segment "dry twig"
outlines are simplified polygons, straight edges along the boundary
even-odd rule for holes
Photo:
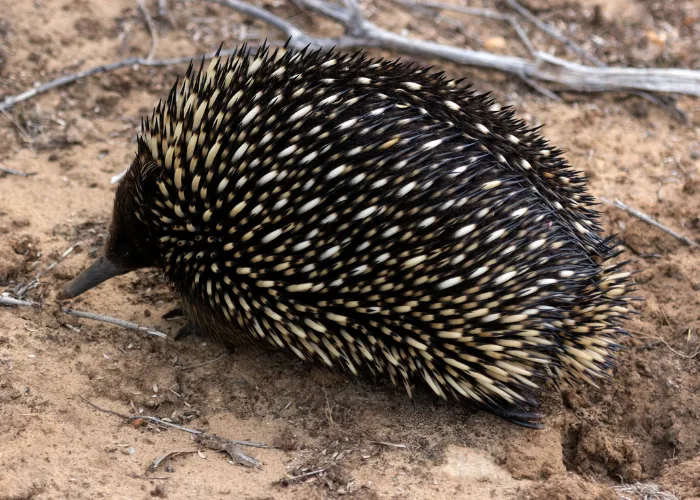
[[[492,69],[535,81],[557,83],[577,92],[603,92],[610,91],[675,93],[700,96],[700,71],[676,68],[665,68],[593,67],[568,61],[541,51],[535,51],[533,60],[455,47],[448,45],[405,37],[381,28],[363,18],[358,8],[345,8],[319,0],[298,0],[302,5],[342,24],[345,29],[345,35],[335,38],[324,38],[310,36],[291,23],[263,9],[239,0],[206,0],[212,3],[217,3],[264,22],[284,33],[293,48],[329,49],[378,48],[415,56],[441,59],[464,65]],[[128,66],[162,67],[189,62],[198,57],[183,57],[151,61],[146,58],[131,58],[63,76],[14,96],[7,96],[0,104],[0,111],[9,109],[15,105],[55,88],[66,85],[90,76],[115,70]],[[222,57],[231,54],[235,50],[221,51]],[[215,53],[205,54],[204,59],[213,58]]]
[[[0,165],[0,173],[8,174],[11,175],[15,175],[23,177],[33,176],[36,175],[36,172],[25,172],[5,167],[6,166]]]
[[[99,314],[75,310],[65,307],[61,307],[62,312],[78,317],[99,321],[110,324],[112,324],[133,330],[146,332],[147,334],[163,338],[168,338],[167,334],[154,329],[116,318]]]
[[[9,96],[0,102],[0,111],[8,110],[17,104],[54,89],[83,79],[87,77],[116,70],[125,67],[131,66],[164,67],[180,64],[187,64],[194,60],[200,59],[209,60],[217,55],[213,52],[202,55],[155,60],[138,57],[130,58],[107,64],[94,67],[86,70],[71,74],[62,76],[56,79],[28,90],[20,94],[13,96]],[[232,54],[237,50],[235,48],[230,50],[222,50],[219,55],[224,56]]]
[[[590,62],[600,68],[608,67],[605,63],[587,51],[582,47],[549,25],[539,20],[534,14],[517,2],[517,0],[507,0],[507,4],[514,10],[547,35],[565,45],[569,50]],[[683,123],[688,123],[688,116],[679,108],[675,104],[673,99],[657,97],[643,91],[636,91],[632,90],[631,93],[643,98],[655,105],[670,112],[676,119]],[[533,85],[533,88],[542,91]]]
[[[146,25],[151,37],[151,47],[148,54],[146,60],[152,61],[157,47],[158,43],[157,29],[153,20],[147,8],[144,0],[138,0],[138,4],[139,8],[143,14]]]
[[[0,305],[9,306],[39,306],[39,304],[33,301],[21,300],[6,296],[0,296]]]
[[[471,16],[482,17],[490,19],[502,21],[508,23],[513,29],[530,54],[536,58],[537,51],[518,20],[515,16],[498,12],[493,10],[481,8],[465,7],[457,5],[453,5],[434,2],[416,2],[412,0],[391,0],[394,2],[404,6],[416,9],[428,9],[434,11],[450,11],[465,14]]]
[[[667,341],[660,337],[650,336],[646,336],[637,334],[637,338],[642,338],[651,339],[655,341],[640,347],[639,346],[638,350],[648,350],[658,346],[663,345],[668,348],[671,352],[680,357],[684,359],[693,359],[700,355],[700,348],[691,354],[687,354],[679,351],[673,348]]]
[[[625,494],[632,494],[636,496],[633,498],[644,498],[644,500],[679,500],[678,497],[669,492],[664,492],[656,485],[649,483],[638,483],[632,484],[624,484],[612,487],[619,495],[621,500],[633,500],[632,498],[624,495]]]
[[[185,371],[200,367],[209,365],[217,362],[227,356],[224,354],[212,360],[207,361],[193,365],[184,367],[181,368],[182,371]]]
[[[259,467],[260,463],[255,459],[242,452],[238,446],[246,446],[262,448],[268,448],[266,444],[243,441],[232,440],[182,426],[156,418],[157,417],[139,415],[131,417],[114,411],[102,408],[82,396],[78,395],[80,399],[99,411],[116,416],[128,421],[143,420],[150,421],[164,426],[173,428],[187,432],[195,435],[197,442],[209,449],[220,451],[224,451],[234,460],[241,465]]]
[[[638,91],[667,92],[700,95],[700,71],[684,69],[644,68],[597,68],[567,61],[542,51],[536,51],[537,60],[529,60],[517,57],[492,54],[488,52],[464,49],[428,41],[416,40],[385,30],[362,18],[357,23],[357,15],[351,15],[350,10],[321,0],[298,0],[306,7],[340,23],[345,29],[345,35],[332,40],[334,44],[327,44],[328,40],[312,38],[305,34],[299,38],[314,47],[335,45],[339,49],[361,47],[385,49],[416,56],[445,59],[460,64],[494,69],[519,76],[523,75],[531,79],[561,84],[574,91],[589,92],[616,91]],[[276,16],[238,0],[207,0],[213,3],[218,3],[269,23],[293,37],[299,30]]]
[[[319,469],[313,471],[307,472],[296,476],[288,477],[284,477],[277,481],[275,481],[271,484],[281,484],[286,485],[299,482],[302,480],[312,476],[324,473],[327,469]]]
[[[555,29],[540,20],[526,8],[521,5],[515,0],[506,0],[507,5],[517,12],[540,30],[549,36],[564,44],[572,51],[584,59],[586,59],[597,67],[602,67],[606,66],[602,61],[568,38],[564,36]]]
[[[403,449],[407,448],[407,445],[388,442],[378,441],[374,441],[370,440],[371,443],[391,447]]]
[[[214,435],[205,433],[205,432],[193,429],[159,419],[160,418],[149,416],[140,416],[128,417],[132,420],[137,419],[143,419],[168,427],[174,428],[195,435],[203,435],[214,436]],[[268,444],[228,439],[226,440],[237,445],[260,448],[269,448]]]
[[[61,254],[58,259],[52,262],[43,269],[38,272],[37,273],[34,279],[27,283],[23,283],[19,285],[13,290],[13,294],[19,299],[23,299],[26,293],[30,290],[39,286],[41,276],[51,271],[62,262],[66,257],[72,253],[76,246],[82,245],[82,241],[70,247]]]
[[[687,237],[678,233],[657,221],[650,216],[642,212],[627,205],[618,199],[614,199],[613,202],[605,198],[600,198],[603,202],[611,206],[621,209],[647,223],[659,229],[680,241],[692,247],[694,246],[698,246],[698,243]]]
[[[188,454],[193,454],[198,452],[198,450],[183,450],[179,451],[174,451],[158,457],[150,464],[146,470],[146,473],[149,474],[155,472],[160,464],[167,460],[168,460],[177,456]]]

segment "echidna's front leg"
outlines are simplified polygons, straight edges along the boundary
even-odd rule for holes
[[[177,333],[174,338],[175,341],[181,340],[186,337],[190,336],[197,333],[197,329],[195,325],[188,319],[187,319],[187,323],[183,326],[180,329]],[[182,307],[177,307],[166,313],[161,318],[170,321],[184,318],[188,318]]]

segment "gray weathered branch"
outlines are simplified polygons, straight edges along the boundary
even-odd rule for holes
[[[541,51],[533,51],[533,60],[512,56],[493,54],[485,51],[466,49],[428,41],[414,39],[394,33],[379,27],[365,19],[354,0],[347,8],[320,0],[298,0],[302,5],[342,24],[345,29],[345,35],[334,38],[316,37],[309,35],[291,23],[263,9],[240,0],[206,0],[212,3],[217,3],[264,22],[282,32],[293,48],[331,49],[378,48],[419,57],[441,59],[462,65],[491,69],[515,75],[534,85],[539,81],[559,84],[573,91],[586,92],[599,92],[612,91],[673,93],[700,96],[700,71],[687,69],[608,67],[595,67],[571,62]],[[65,75],[16,95],[5,97],[0,103],[0,111],[8,110],[17,104],[58,87],[64,86],[88,77],[130,66],[162,67],[185,63],[202,56],[189,56],[169,59],[156,60],[145,58],[131,58],[95,67],[73,74]],[[222,57],[231,54],[234,50],[221,51]],[[211,53],[203,55],[207,60],[215,55]],[[425,4],[430,8],[437,8],[437,4]],[[510,16],[504,15],[497,18],[508,20]]]
[[[379,27],[350,9],[321,0],[298,0],[302,5],[340,23],[345,29],[345,35],[334,39],[317,38],[308,35],[292,24],[265,10],[239,0],[207,0],[212,3],[217,3],[270,24],[292,39],[292,45],[296,47],[309,45],[313,48],[335,48],[343,49],[363,47],[384,49],[415,56],[444,59],[458,64],[493,69],[536,80],[564,85],[571,90],[583,92],[626,91],[642,91],[687,94],[700,97],[700,71],[687,69],[596,67],[570,62],[542,51],[535,52],[536,60],[530,60],[518,57],[494,54],[484,51],[460,48],[434,42],[414,39],[394,33]]]

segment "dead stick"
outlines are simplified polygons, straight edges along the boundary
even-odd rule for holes
[[[403,449],[407,448],[407,445],[403,444],[399,444],[388,442],[378,441],[374,441],[370,440],[371,443],[383,445],[385,446],[399,448]]]
[[[207,60],[216,57],[216,53],[209,53],[198,56],[191,56],[157,60],[150,60],[138,57],[130,58],[107,64],[98,66],[79,72],[62,76],[44,84],[26,91],[20,94],[6,97],[0,104],[0,111],[8,110],[17,104],[54,89],[78,81],[87,77],[116,70],[125,67],[131,66],[164,67],[181,64],[189,63],[194,60],[201,59]],[[230,49],[232,50],[221,51],[220,55],[224,56],[232,54],[238,49]]]
[[[507,0],[509,6],[533,24],[539,29],[552,38],[564,44],[573,52],[600,68],[608,68],[607,64],[591,54],[582,47],[570,39],[554,28],[541,21],[531,12],[520,4],[515,0]],[[671,102],[666,102],[662,99],[652,95],[647,92],[636,90],[630,90],[630,92],[643,98],[655,105],[670,112],[674,117],[683,123],[687,123],[688,119],[685,113]],[[536,82],[529,82],[525,81],[531,85]],[[541,90],[533,85],[537,90]]]
[[[536,61],[510,56],[503,56],[404,37],[383,29],[363,19],[360,25],[352,28],[353,35],[327,39],[311,37],[292,24],[262,9],[238,0],[207,0],[212,3],[219,3],[263,21],[284,32],[291,40],[291,47],[331,48],[344,49],[361,47],[366,48],[381,48],[411,55],[443,59],[464,65],[487,68],[539,80],[562,84],[575,91],[584,92],[629,91],[644,91],[678,93],[692,95],[700,95],[700,71],[674,68],[597,68],[569,62],[541,51],[536,51]],[[128,66],[162,67],[191,62],[197,56],[148,61],[146,58],[131,58],[92,68],[77,73],[66,75],[17,95],[6,97],[0,104],[0,110],[8,110],[17,104],[54,89],[90,76],[111,71]],[[303,4],[321,11],[328,17],[347,25],[358,16],[352,16],[344,9],[315,0],[300,0]],[[221,51],[221,56],[231,55],[235,50]],[[215,53],[204,54],[204,59],[215,57]],[[547,62],[550,67],[540,65],[537,59]]]
[[[33,301],[21,300],[5,296],[0,296],[0,305],[11,306],[39,306],[39,304]]]
[[[87,399],[80,395],[77,395],[77,397],[87,404],[99,411],[119,417],[123,419],[128,420],[130,417],[126,415],[110,410],[102,408],[91,401]]]
[[[502,56],[483,51],[472,50],[406,37],[381,28],[361,17],[348,9],[320,0],[298,0],[302,5],[342,24],[347,32],[344,36],[328,39],[311,37],[287,21],[265,10],[239,0],[206,0],[212,3],[218,3],[265,22],[282,31],[293,40],[291,46],[296,48],[308,45],[312,48],[380,48],[410,55],[442,59],[465,65],[488,68],[528,78],[562,84],[574,91],[585,92],[624,91],[647,91],[680,93],[700,96],[700,71],[687,69],[593,67],[564,60],[542,51],[537,51],[535,61],[512,56]]]
[[[173,428],[196,435],[201,435],[212,436],[212,435],[199,430],[193,429],[162,420],[156,417],[140,415],[132,416],[125,415],[114,411],[102,408],[86,398],[78,394],[77,397],[99,411],[116,416],[131,421],[139,419],[150,421],[161,425]],[[232,440],[225,438],[228,442],[244,446],[263,448],[269,448],[269,446],[263,443],[257,443],[245,441]]]
[[[434,2],[416,2],[412,0],[391,0],[394,2],[404,6],[417,9],[420,8],[429,9],[434,11],[441,10],[465,14],[466,15],[480,17],[502,21],[507,23],[511,26],[518,36],[523,44],[531,55],[536,58],[537,51],[520,24],[514,15],[504,14],[493,10],[481,8],[465,7],[457,5],[453,5]]]
[[[146,332],[147,334],[163,338],[168,338],[167,334],[154,329],[116,318],[98,314],[76,310],[64,307],[61,307],[62,312],[75,316],[87,319],[95,320],[133,330]]]
[[[138,0],[138,5],[143,15],[149,32],[151,37],[151,47],[148,54],[147,59],[149,62],[153,59],[158,43],[157,29],[149,12],[145,4],[145,0]]]
[[[319,469],[312,471],[308,472],[295,476],[282,478],[282,479],[274,482],[271,484],[279,484],[283,482],[292,483],[308,477],[324,473],[327,469]]]
[[[604,198],[600,198],[608,205],[621,209],[647,223],[657,228],[690,246],[697,246],[698,244],[691,239],[678,233],[657,221],[650,216],[642,212],[627,205],[618,199],[614,199],[613,203]]]
[[[526,19],[542,31],[551,37],[564,44],[572,51],[596,66],[601,67],[606,66],[603,62],[588,52],[580,46],[551,27],[537,18],[534,14],[514,0],[506,0],[508,5]]]
[[[25,172],[13,169],[8,168],[2,165],[0,165],[0,172],[7,174],[20,176],[23,177],[27,177],[36,175],[36,172]]]
[[[151,421],[160,425],[174,428],[196,435],[212,436],[210,434],[194,429],[186,427],[159,419],[156,417],[138,415],[140,416],[129,417],[130,420],[141,419]],[[225,440],[234,444],[251,447],[262,448],[269,448],[268,444],[236,440],[225,438]]]
[[[183,367],[180,369],[184,371],[212,364],[217,362],[227,356],[225,354],[212,360],[210,360],[190,366]]]

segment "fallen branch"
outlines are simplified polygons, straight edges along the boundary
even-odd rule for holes
[[[146,470],[146,474],[154,473],[157,469],[159,465],[165,461],[178,456],[188,454],[193,454],[198,453],[198,450],[183,450],[181,451],[174,451],[158,457],[150,464]]]
[[[207,60],[217,56],[216,52],[206,54],[166,59],[154,60],[138,57],[130,58],[107,64],[98,66],[72,74],[62,76],[51,81],[28,90],[20,94],[13,96],[9,96],[0,102],[0,111],[8,110],[17,104],[54,89],[83,79],[87,77],[116,70],[125,67],[131,66],[164,67],[180,64],[187,64],[196,59],[202,59]],[[224,56],[233,54],[237,49],[231,49],[229,50],[222,50],[219,55]]]
[[[494,11],[487,9],[471,8],[431,2],[427,3],[419,3],[412,0],[391,0],[402,5],[415,8],[426,8],[436,10],[443,10],[505,21],[509,23],[523,43],[535,61],[540,61],[539,53],[535,48],[515,16]],[[548,36],[565,45],[570,51],[587,60],[598,67],[607,67],[606,64],[588,52],[582,47],[549,25],[541,21],[527,9],[514,0],[508,0],[508,5]],[[675,104],[674,99],[669,96],[657,96],[641,91],[628,91],[643,98],[655,105],[668,111],[675,118],[682,123],[688,124],[688,116]],[[525,75],[520,73],[519,77],[527,84],[537,91],[549,98],[558,102],[563,101],[558,95]]]
[[[638,482],[634,484],[625,484],[614,486],[612,487],[620,496],[620,500],[633,500],[633,498],[643,498],[646,500],[679,500],[678,497],[669,492],[662,491],[657,485],[650,483],[640,483]],[[629,497],[622,494],[631,494],[635,497]]]
[[[148,55],[146,59],[149,61],[153,60],[156,49],[158,45],[158,41],[157,30],[154,22],[145,4],[145,0],[138,0],[138,4],[139,8],[143,14],[146,25],[151,37],[151,47],[149,51]]]
[[[61,307],[61,311],[74,316],[116,325],[125,328],[133,330],[146,332],[147,334],[163,338],[168,338],[167,334],[154,329],[116,318],[112,317],[88,312],[80,311],[64,307]]]
[[[259,467],[260,462],[244,453],[240,450],[239,445],[263,448],[269,447],[266,444],[232,440],[211,434],[185,427],[153,417],[140,415],[134,416],[129,416],[110,410],[102,408],[80,395],[77,395],[79,399],[101,412],[113,415],[132,422],[138,420],[150,421],[165,426],[188,432],[197,436],[196,441],[209,449],[226,452],[232,459],[237,461],[240,465]]]
[[[31,306],[29,307],[39,306],[39,304],[33,301],[21,300],[6,296],[0,296],[0,305],[9,306]]]
[[[698,246],[698,243],[687,237],[678,233],[657,221],[650,216],[640,211],[629,206],[617,199],[612,202],[604,198],[601,198],[602,201],[609,205],[620,209],[659,229],[691,247]]]
[[[602,67],[606,66],[602,61],[591,54],[574,42],[540,20],[526,8],[521,5],[515,0],[506,0],[507,5],[517,12],[544,33],[567,46],[572,51],[581,57],[587,60],[598,67]]]
[[[173,428],[195,435],[203,435],[214,436],[198,430],[193,429],[159,419],[160,418],[149,416],[140,416],[129,417],[131,420],[140,419],[151,421],[160,425]],[[244,446],[260,448],[270,448],[266,443],[258,443],[246,441],[233,440],[227,439],[229,441],[234,444]]]
[[[658,346],[663,345],[667,348],[674,354],[684,359],[693,359],[700,355],[700,348],[691,354],[681,352],[672,347],[667,341],[660,337],[648,336],[637,334],[637,338],[644,339],[651,339],[655,341],[640,347],[636,350],[649,350],[653,348]],[[691,331],[689,328],[688,333],[689,340]]]
[[[0,173],[8,174],[11,175],[15,175],[23,177],[27,177],[36,175],[36,172],[25,172],[13,169],[8,168],[2,165],[0,165]]]
[[[369,442],[375,444],[391,447],[403,449],[407,449],[407,445],[388,442],[378,441],[374,441],[370,440]]]
[[[284,477],[277,481],[272,482],[273,485],[279,484],[282,485],[287,485],[299,482],[304,479],[313,476],[326,472],[326,469],[320,469],[304,473],[296,476],[288,477]]]
[[[515,16],[498,12],[490,9],[468,7],[432,2],[416,2],[412,0],[392,0],[393,2],[403,6],[415,9],[427,9],[433,11],[449,11],[463,14],[471,16],[482,17],[490,19],[502,21],[508,23],[513,29],[530,54],[535,58],[537,51],[525,32],[518,20]]]
[[[411,39],[383,29],[364,19],[352,15],[349,9],[330,4],[322,0],[299,0],[303,5],[343,25],[347,35],[336,39],[338,48],[363,47],[381,48],[415,56],[444,59],[460,64],[494,69],[519,76],[523,75],[534,80],[546,81],[563,85],[574,91],[587,92],[620,91],[642,91],[679,93],[700,96],[700,71],[685,69],[592,67],[567,61],[542,51],[536,51],[536,60],[529,60],[517,57],[492,54],[488,52],[459,48],[433,42]],[[213,3],[225,5],[264,21],[272,16],[269,12],[253,7],[238,0],[207,0]],[[291,36],[290,32],[281,28],[288,23],[277,18],[275,26]],[[311,39],[320,43],[324,40]]]
[[[345,27],[346,35],[335,38],[324,38],[310,36],[289,22],[263,9],[238,0],[206,0],[212,3],[217,3],[264,22],[284,33],[290,39],[289,44],[291,48],[331,49],[378,48],[415,56],[441,59],[464,65],[492,69],[535,81],[558,83],[578,92],[641,91],[686,94],[700,97],[700,70],[665,68],[592,67],[567,61],[542,51],[535,51],[533,60],[456,47],[427,41],[413,39],[382,29],[358,15],[358,8],[353,11],[318,0],[298,0],[304,5],[340,23]],[[6,97],[0,104],[0,111],[6,111],[17,104],[54,89],[94,75],[109,72],[128,66],[162,67],[186,63],[198,58],[197,55],[177,58],[154,60],[137,57],[95,67],[76,73],[63,76],[17,95]],[[216,57],[215,52],[203,55],[204,60]],[[220,56],[231,55],[235,50],[221,51]]]
[[[71,246],[60,255],[58,259],[52,262],[43,269],[37,272],[36,276],[29,283],[22,283],[13,289],[13,293],[17,298],[22,299],[28,291],[39,286],[42,275],[50,272],[62,262],[69,255],[73,252],[76,247],[82,244],[82,241]]]
[[[226,357],[226,353],[214,359],[193,365],[184,367],[181,368],[182,371],[186,371],[194,369],[200,367],[209,365],[217,362]]]

